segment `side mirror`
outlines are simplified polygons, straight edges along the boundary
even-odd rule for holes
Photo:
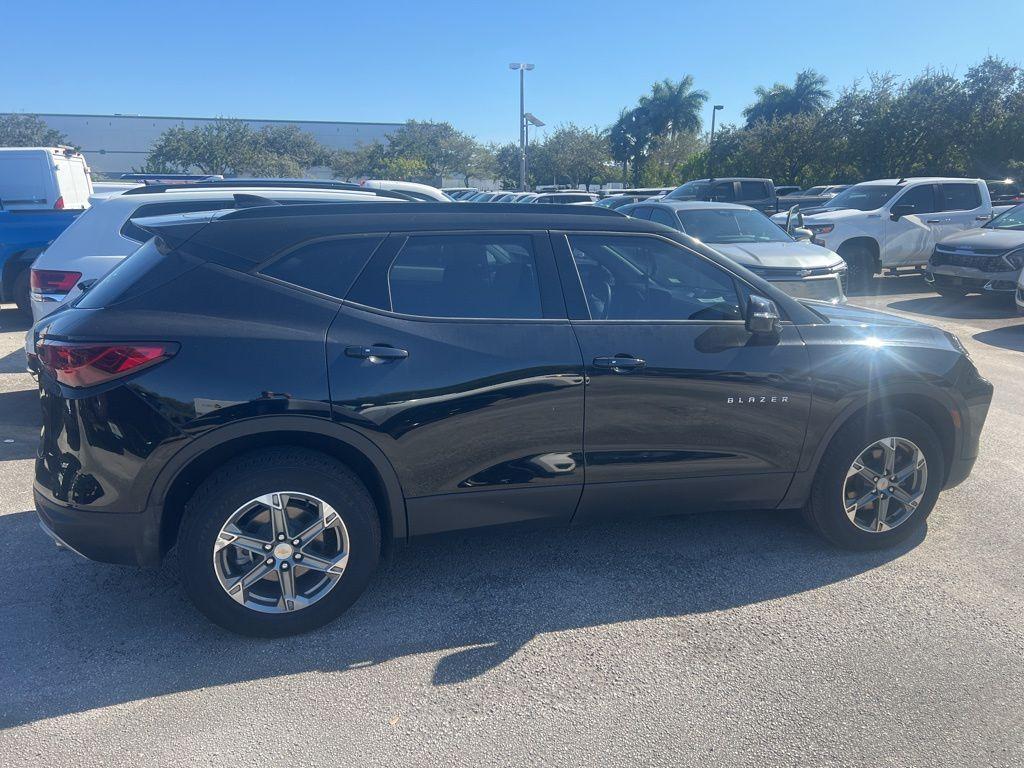
[[[802,212],[800,210],[798,203],[788,209],[787,214],[785,228],[787,234],[794,236],[795,229],[804,227],[804,221]]]
[[[781,318],[777,305],[769,299],[756,295],[751,295],[748,302],[745,321],[746,330],[751,333],[761,335],[777,335],[780,330]]]
[[[898,221],[901,217],[915,213],[916,207],[910,204],[896,204],[891,207],[890,212],[890,217],[892,221]]]
[[[813,241],[813,232],[809,229],[802,227],[797,227],[790,233],[797,241]]]

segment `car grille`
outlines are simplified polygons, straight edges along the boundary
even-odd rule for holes
[[[1005,251],[1001,249],[979,249],[955,251],[947,248],[936,247],[931,258],[931,263],[936,266],[944,265],[971,268],[986,272],[998,272],[1007,271],[1011,269],[1003,259],[1002,256]]]
[[[836,276],[831,279],[801,280],[771,280],[772,284],[795,298],[813,299],[827,301],[835,301],[841,299],[840,281]]]

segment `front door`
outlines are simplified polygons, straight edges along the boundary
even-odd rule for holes
[[[583,352],[587,375],[584,447],[587,480],[577,519],[708,509],[773,507],[782,499],[800,459],[810,404],[809,359],[796,328],[785,323],[779,339],[765,340],[746,332],[743,320],[746,292],[742,284],[720,266],[673,241],[652,235],[571,234],[552,236],[566,290],[585,294],[577,305],[567,293],[569,307],[580,306],[587,314],[572,321]]]
[[[432,233],[392,236],[376,252],[354,286],[329,331],[327,349],[333,416],[375,442],[394,466],[405,496],[410,535],[542,519],[568,522],[582,490],[583,368],[578,344],[568,321],[546,233],[513,232],[480,234]]]
[[[935,244],[937,235],[942,236],[942,218],[937,201],[934,184],[920,184],[905,191],[891,202],[890,209],[896,206],[907,206],[909,211],[893,221],[889,213],[882,212],[885,237],[883,267],[909,266],[927,263]]]

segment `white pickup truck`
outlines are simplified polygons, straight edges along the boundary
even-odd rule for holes
[[[886,269],[923,266],[927,263],[937,242],[954,233],[981,225],[993,216],[993,208],[987,184],[980,179],[930,177],[918,178],[884,179],[856,184],[841,192],[822,206],[803,211],[803,225],[813,233],[815,242],[841,255],[849,267],[849,284],[852,289],[864,289],[876,273]],[[786,212],[771,217],[785,226]]]

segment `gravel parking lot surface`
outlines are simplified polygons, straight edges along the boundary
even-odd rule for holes
[[[12,766],[399,765],[668,765],[1007,766],[1024,764],[1024,471],[1024,323],[1005,302],[975,296],[955,301],[934,296],[917,276],[878,280],[879,294],[852,301],[932,322],[958,334],[996,390],[975,472],[965,484],[941,496],[925,538],[896,551],[863,555],[830,550],[791,513],[736,513],[660,519],[637,524],[525,533],[473,533],[402,548],[351,612],[324,630],[289,640],[257,641],[235,637],[209,624],[190,606],[178,585],[173,558],[158,572],[144,572],[90,563],[55,548],[37,527],[29,493],[38,422],[35,390],[20,349],[25,326],[9,308],[0,312],[0,559],[5,571],[0,602],[0,764]]]

